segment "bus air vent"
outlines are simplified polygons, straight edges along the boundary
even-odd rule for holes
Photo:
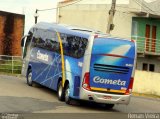
[[[111,73],[122,74],[127,74],[129,72],[129,68],[128,67],[116,66],[112,65],[100,64],[94,64],[94,69],[95,71],[99,71]]]

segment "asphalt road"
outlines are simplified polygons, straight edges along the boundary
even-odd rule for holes
[[[25,78],[12,76],[2,75],[0,75],[0,113],[52,113],[75,113],[81,114],[79,113],[90,114],[96,114],[100,113],[101,115],[104,114],[116,114],[141,113],[160,113],[160,99],[149,98],[139,97],[135,97],[133,96],[129,105],[117,105],[111,110],[106,110],[102,105],[98,105],[89,103],[85,103],[81,106],[79,102],[75,101],[74,100],[72,105],[68,105],[63,102],[58,101],[56,94],[54,91],[44,87],[39,86],[29,87],[26,83],[26,82]]]

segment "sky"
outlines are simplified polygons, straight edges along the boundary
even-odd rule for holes
[[[14,13],[25,14],[25,35],[33,24],[34,26],[34,20],[35,20],[34,16],[35,12],[36,9],[40,9],[53,8],[57,6],[57,1],[59,0],[0,0],[0,9],[1,11],[5,11]],[[38,18],[38,22],[42,21],[51,22],[56,22],[56,10],[52,10],[48,11],[38,12],[39,16]]]
[[[109,4],[113,1],[111,0],[83,0],[79,3],[84,4]],[[116,0],[116,3],[119,4],[128,4],[129,2],[129,0]],[[154,0],[144,0],[147,2],[152,2],[156,0]],[[137,0],[140,1],[142,0]]]
[[[60,1],[64,1],[62,0],[0,0],[0,10],[3,11],[12,12],[14,13],[25,14],[25,34],[27,33],[31,26],[32,27],[34,24],[34,14],[36,9],[42,10],[41,9],[53,8],[57,6],[57,2]],[[38,22],[42,21],[51,22],[56,22],[56,10],[52,10],[48,11],[40,11],[38,12],[39,16],[38,18]],[[105,2],[105,1],[110,2],[112,1],[110,0],[86,0],[86,4],[88,1],[92,3],[97,3],[92,1],[98,1],[100,5],[101,4]],[[116,0],[121,3],[124,3],[129,0]],[[145,0],[149,2],[151,1],[155,1],[153,0]],[[85,2],[85,0],[84,0],[84,4]]]

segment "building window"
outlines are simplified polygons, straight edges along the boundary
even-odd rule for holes
[[[156,65],[152,64],[143,63],[142,70],[145,71],[149,71],[154,72],[155,70],[155,66]]]
[[[147,63],[143,63],[142,70],[144,71],[148,71],[148,64]]]
[[[145,40],[145,46],[146,44],[145,48],[147,48],[144,50],[149,51],[150,51],[150,42],[151,44],[150,39],[151,26],[148,24],[146,24],[146,31],[145,35],[146,39]]]
[[[137,21],[133,21],[132,24],[132,36],[137,36],[138,32],[138,22]]]
[[[155,65],[153,64],[149,64],[149,71],[154,72],[155,70]]]

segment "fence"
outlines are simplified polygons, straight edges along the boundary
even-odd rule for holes
[[[143,53],[155,55],[160,55],[160,39],[156,39],[143,37],[137,36],[133,36],[131,37],[137,41],[137,49],[139,53]]]
[[[21,73],[22,65],[22,60],[20,56],[12,56],[4,55],[0,55],[0,72],[3,72],[15,74],[20,74]]]

